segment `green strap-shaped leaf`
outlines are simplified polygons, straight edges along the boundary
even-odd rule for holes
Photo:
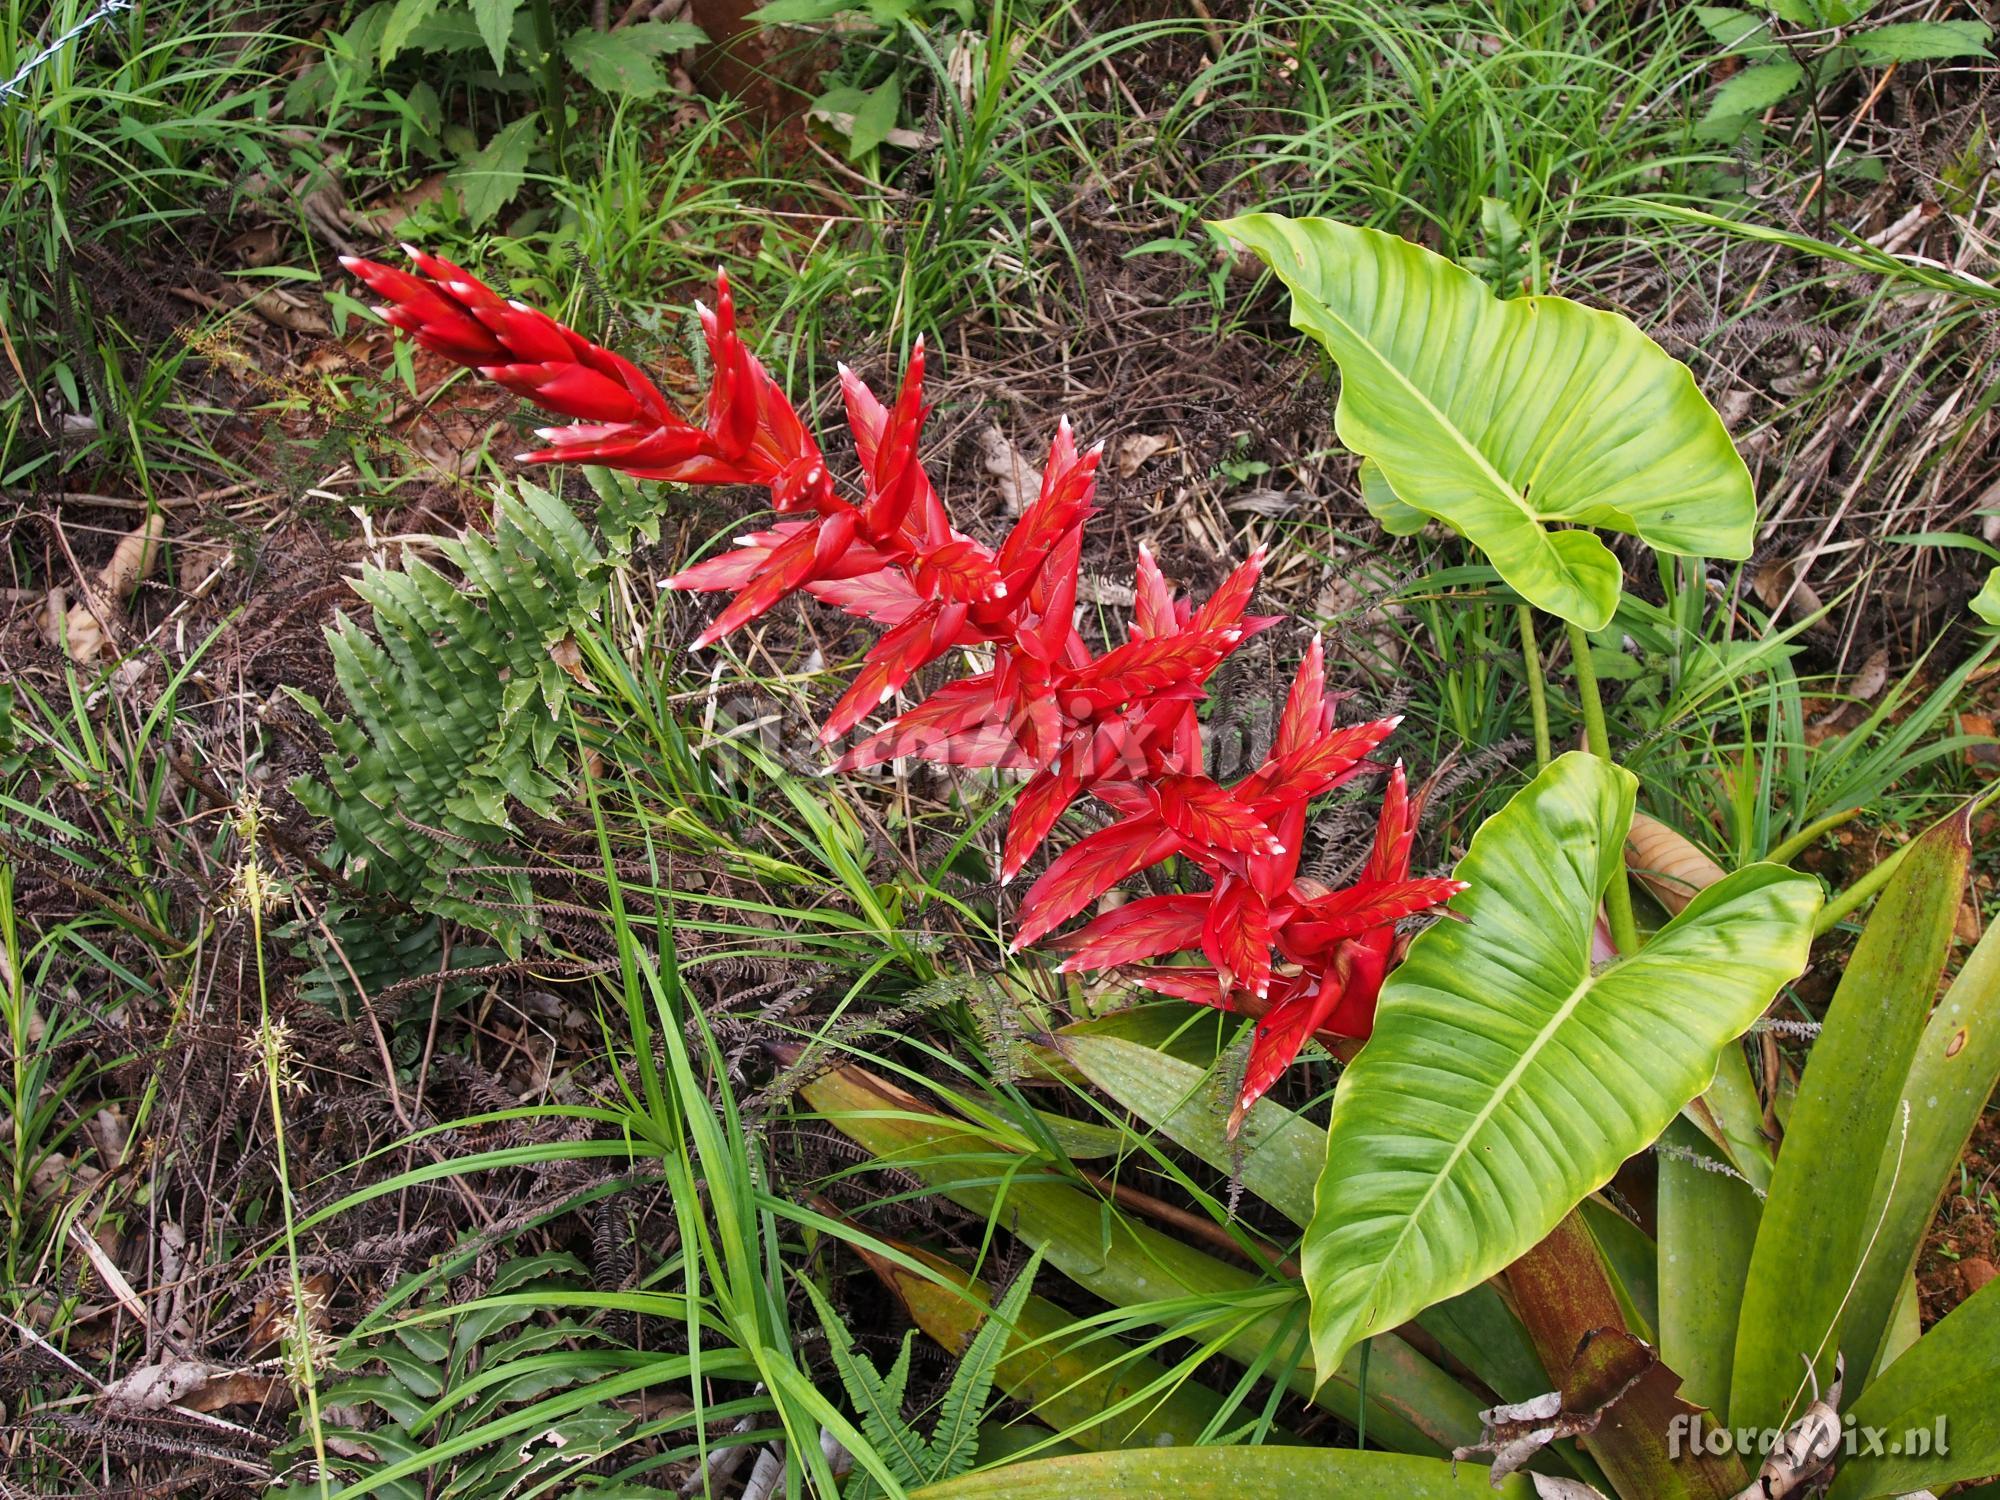
[[[1742,1292],[1757,1231],[1761,1205],[1751,1184],[1736,1177],[1705,1136],[1684,1119],[1673,1122],[1665,1136],[1658,1166],[1657,1219],[1660,1298],[1659,1347],[1666,1364],[1682,1376],[1681,1395],[1716,1413],[1726,1413]]]
[[[1384,990],[1373,1037],[1348,1070],[1335,1097],[1326,1161],[1303,1251],[1317,1368],[1329,1373],[1355,1344],[1496,1273],[1549,1233],[1569,1209],[1608,1180],[1623,1160],[1648,1145],[1713,1077],[1720,1049],[1755,1021],[1780,984],[1802,970],[1821,893],[1814,879],[1774,865],[1752,865],[1707,888],[1637,954],[1592,971],[1591,936],[1595,912],[1625,838],[1637,783],[1629,773],[1582,753],[1561,756],[1482,827],[1455,873],[1472,887],[1452,904],[1462,920],[1440,922],[1420,936]]]
[[[1028,1408],[1033,1419],[1082,1449],[1192,1446],[1223,1425],[1221,1396],[1204,1384],[1177,1376],[1165,1366],[1111,1336],[1079,1328],[1076,1311],[1031,1295],[1022,1300],[995,1372],[999,1387]],[[907,1257],[928,1267],[945,1285],[861,1245],[857,1249],[925,1333],[946,1349],[965,1348],[977,1332],[990,1325],[990,1290],[955,1264],[908,1245],[895,1246]],[[1279,1429],[1274,1441],[1296,1441]],[[982,1428],[981,1455],[986,1456],[987,1440]]]
[[[822,1116],[889,1167],[914,1174],[972,1212],[1002,1221],[1023,1241],[1046,1252],[1047,1263],[1090,1292],[1136,1316],[1175,1323],[1183,1337],[1211,1337],[1217,1353],[1286,1384],[1353,1425],[1362,1409],[1360,1355],[1329,1376],[1290,1363],[1299,1326],[1281,1285],[1241,1266],[1223,1261],[1113,1210],[1102,1199],[1049,1177],[1050,1163],[1017,1156],[972,1125],[934,1112],[900,1089],[849,1065],[804,1085],[800,1094]],[[1476,1436],[1478,1401],[1466,1389],[1396,1336],[1376,1339],[1368,1356],[1365,1417],[1370,1439],[1408,1451],[1447,1452]],[[1204,1303],[1215,1315],[1195,1312]]]
[[[1327,1131],[1266,1097],[1251,1106],[1237,1141],[1226,1136],[1226,1125],[1235,1090],[1223,1069],[1203,1067],[1098,1029],[1100,1021],[1068,1027],[1056,1038],[1062,1054],[1089,1080],[1161,1134],[1254,1194],[1302,1229],[1311,1221],[1316,1184],[1326,1156]],[[1505,1401],[1524,1401],[1550,1388],[1551,1382],[1520,1323],[1491,1285],[1482,1284],[1425,1311],[1413,1321]]]
[[[1943,1488],[1952,1481],[1986,1477],[2000,1471],[2000,1402],[1994,1401],[1995,1371],[2000,1369],[2000,1282],[1988,1284],[1925,1334],[1877,1379],[1846,1412],[1858,1437],[1854,1458],[1843,1458],[1829,1500],[1867,1500]]]
[[[1212,1447],[1174,1450],[1108,1452],[1032,1461],[1003,1467],[911,1492],[911,1500],[1070,1500],[1081,1495],[1100,1500],[1237,1500],[1246,1496],[1311,1496],[1315,1500],[1446,1500],[1450,1497],[1525,1500],[1537,1493],[1525,1476],[1515,1474],[1491,1482],[1486,1467],[1376,1451],[1271,1447]]]
[[[1894,1321],[1906,1308],[1918,1255],[1944,1190],[1958,1187],[1957,1168],[1971,1133],[2000,1079],[2000,925],[1990,924],[1943,999],[1932,1011],[1901,1092],[1910,1109],[1907,1137],[1884,1152],[1870,1210],[1865,1216],[1871,1238],[1868,1255],[1842,1321],[1841,1345],[1850,1369],[1872,1369],[1892,1357]]]
[[[1887,1197],[1883,1163],[1897,1161],[1931,1179],[1923,1191],[1933,1194],[1964,1136],[1947,1150],[1943,1137],[1920,1136],[1921,1163],[1909,1160],[1904,1137],[1904,1101],[1916,1112],[1936,1107],[1909,1097],[1906,1086],[1953,934],[1971,852],[1967,819],[1961,814],[1938,825],[1914,844],[1886,886],[1842,977],[1802,1076],[1762,1216],[1743,1295],[1730,1390],[1730,1420],[1737,1426],[1782,1427],[1795,1418],[1811,1400],[1806,1361],[1811,1360],[1819,1385],[1831,1383],[1836,1351],[1846,1347],[1853,1375],[1868,1371],[1908,1259],[1887,1280],[1857,1285],[1872,1239],[1888,1259],[1913,1253],[1908,1226],[1919,1236],[1929,1215],[1899,1211],[1895,1243],[1883,1243],[1875,1229]]]
[[[1618,560],[1593,533],[1560,527],[1598,527],[1634,534],[1662,552],[1740,559],[1750,555],[1756,501],[1748,471],[1689,372],[1623,317],[1553,296],[1497,299],[1477,276],[1401,238],[1332,221],[1255,213],[1217,226],[1264,258],[1293,294],[1292,323],[1324,345],[1341,370],[1336,430],[1341,442],[1374,463],[1369,507],[1405,531],[1411,511],[1438,517],[1479,546],[1507,582],[1535,605],[1592,631],[1609,623],[1622,582]]]

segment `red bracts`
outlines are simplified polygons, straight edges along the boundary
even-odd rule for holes
[[[738,335],[728,281],[718,274],[715,308],[699,309],[713,375],[702,422],[685,419],[632,363],[521,303],[504,299],[454,264],[407,247],[415,273],[349,257],[342,263],[386,301],[380,314],[427,349],[479,372],[572,424],[539,431],[548,446],[520,456],[527,462],[575,461],[685,485],[752,485],[766,490],[779,520],[668,580],[671,587],[733,595],[696,643],[709,646],[801,591],[884,628],[821,730],[829,743],[850,733],[906,688],[919,671],[955,650],[978,654],[981,669],[947,684],[849,749],[835,764],[850,769],[901,757],[1025,772],[1002,847],[1002,880],[1017,876],[1076,799],[1092,794],[1119,818],[1058,855],[1021,903],[1016,949],[1044,937],[1132,875],[1177,855],[1209,879],[1207,891],[1132,900],[1062,940],[1065,970],[1121,968],[1151,990],[1258,1017],[1250,1061],[1230,1130],[1317,1030],[1366,1038],[1401,919],[1449,900],[1459,882],[1409,877],[1414,814],[1399,764],[1391,773],[1374,850],[1357,884],[1335,892],[1297,874],[1309,803],[1363,771],[1397,721],[1336,726],[1317,639],[1301,664],[1268,758],[1227,789],[1204,775],[1198,709],[1206,680],[1243,640],[1279,620],[1246,613],[1264,561],[1259,550],[1200,605],[1178,597],[1142,546],[1129,639],[1097,656],[1074,626],[1082,542],[1101,450],[1078,451],[1066,421],[1057,428],[1038,493],[996,551],[955,529],[919,458],[925,354],[919,339],[890,406],[842,366],[842,395],[860,466],[859,484],[842,488],[792,405]],[[1187,966],[1148,962],[1186,950],[1203,961]]]

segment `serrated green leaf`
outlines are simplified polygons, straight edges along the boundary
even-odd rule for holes
[[[514,17],[521,4],[521,0],[471,0],[470,12],[496,69],[503,69],[506,63]]]
[[[1327,347],[1342,375],[1334,425],[1343,444],[1376,464],[1402,503],[1446,522],[1477,545],[1504,579],[1533,604],[1593,631],[1610,622],[1623,574],[1617,559],[1588,526],[1635,534],[1661,552],[1732,558],[1749,556],[1756,507],[1748,470],[1688,371],[1623,317],[1551,296],[1498,299],[1478,276],[1406,240],[1334,221],[1255,214],[1216,226],[1263,258],[1292,293],[1292,323]]]
[[[1885,24],[1856,34],[1848,42],[1864,63],[1879,64],[1989,56],[1993,28],[1978,20],[1945,20]]]
[[[374,1357],[387,1367],[393,1376],[415,1395],[430,1401],[440,1395],[444,1387],[441,1365],[442,1357],[435,1363],[420,1357],[394,1340],[383,1340],[372,1352]]]
[[[904,1485],[921,1484],[931,1471],[929,1445],[902,1416],[902,1391],[898,1388],[907,1381],[910,1331],[906,1334],[895,1372],[886,1380],[866,1355],[856,1350],[842,1320],[808,1276],[800,1278],[819,1316],[837,1370],[855,1408],[862,1431],[887,1466]]]
[[[1706,889],[1637,953],[1597,969],[1590,962],[1595,915],[1630,824],[1636,778],[1585,753],[1564,754],[1480,828],[1456,873],[1471,886],[1452,906],[1463,920],[1440,922],[1419,936],[1383,991],[1373,1037],[1347,1071],[1335,1096],[1326,1162],[1302,1253],[1320,1371],[1334,1370],[1356,1344],[1493,1275],[1543,1238],[1628,1157],[1647,1146],[1714,1076],[1721,1047],[1749,1028],[1782,983],[1803,969],[1821,893],[1814,879],[1774,865],[1750,865]]]
[[[538,120],[530,114],[503,127],[484,148],[449,173],[446,182],[459,193],[467,218],[474,227],[484,225],[518,194],[525,182],[527,162],[538,137]]]
[[[404,49],[428,53],[462,54],[479,51],[483,43],[477,23],[469,11],[449,8],[428,16],[413,29],[404,43]]]
[[[864,94],[854,109],[847,153],[849,160],[855,160],[879,147],[894,127],[901,107],[902,90],[900,73],[894,73],[873,89]]]
[[[750,12],[747,19],[766,25],[795,24],[814,24],[828,20],[843,12],[857,9],[856,0],[769,0],[769,2]]]
[[[383,23],[377,56],[378,65],[386,67],[409,42],[412,34],[420,24],[431,17],[439,7],[441,0],[397,0]]]
[[[1752,64],[1735,73],[1719,87],[1705,114],[1703,132],[1733,130],[1737,123],[1761,113],[1789,97],[1803,84],[1805,77],[1802,67],[1788,57]]]
[[[586,29],[572,33],[562,42],[564,56],[572,68],[598,91],[613,96],[640,99],[652,97],[669,90],[670,85],[659,63],[645,51],[625,45],[621,33],[609,33]]]
[[[930,1438],[932,1467],[928,1477],[937,1481],[957,1477],[972,1466],[977,1452],[979,1425],[984,1415],[998,1365],[1019,1320],[1044,1256],[1038,1249],[1014,1279],[997,1307],[984,1321],[964,1355],[941,1402],[939,1416]]]
[[[1733,49],[1740,55],[1749,56],[1767,53],[1778,46],[1771,35],[1768,17],[1735,8],[1709,5],[1697,5],[1692,9],[1697,22],[1710,37],[1725,49]]]
[[[700,26],[684,21],[644,21],[619,29],[616,35],[628,45],[650,56],[657,57],[703,45],[707,40],[707,35]]]

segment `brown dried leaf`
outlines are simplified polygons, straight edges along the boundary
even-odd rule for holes
[[[1029,462],[997,426],[989,424],[978,433],[977,438],[981,453],[983,468],[997,479],[1003,502],[1009,514],[1018,514],[1037,498],[1042,482],[1041,472]]]
[[[1635,813],[1628,835],[1627,858],[1632,873],[1672,915],[1679,915],[1699,892],[1723,878],[1726,871],[1690,841],[1666,825],[1642,813]]]
[[[549,647],[549,654],[552,661],[586,690],[595,691],[595,686],[582,665],[582,652],[573,635],[566,636]]]
[[[1801,570],[1797,561],[1774,559],[1758,569],[1752,579],[1752,587],[1759,600],[1775,615],[1786,607],[1795,619],[1817,614],[1823,603],[1809,583],[1801,581],[1793,588]]]
[[[285,1389],[285,1382],[279,1374],[244,1370],[216,1373],[175,1404],[192,1411],[210,1413],[232,1405],[264,1406]]]
[[[1146,463],[1171,446],[1172,437],[1162,434],[1129,434],[1120,442],[1117,452],[1116,467],[1120,477],[1129,477]]]
[[[1491,1473],[1494,1483],[1519,1469],[1551,1442],[1595,1432],[1607,1411],[1638,1385],[1658,1364],[1658,1356],[1650,1347],[1622,1330],[1600,1329],[1585,1341],[1564,1380],[1564,1389],[1544,1393],[1524,1402],[1498,1405],[1480,1413],[1483,1429],[1479,1442],[1452,1451],[1454,1462],[1492,1454]]]
[[[102,1388],[101,1397],[107,1404],[129,1410],[154,1411],[176,1404],[206,1383],[214,1373],[209,1365],[187,1360],[169,1360],[136,1369]]]
[[[1751,1483],[1734,1500],[1784,1500],[1803,1489],[1839,1451],[1844,1435],[1838,1408],[1844,1382],[1844,1357],[1837,1356],[1835,1379],[1823,1396],[1819,1395],[1801,1417],[1784,1434]]]
[[[95,591],[105,614],[114,614],[155,566],[165,534],[166,516],[157,512],[119,542],[113,554],[98,576]],[[66,639],[70,657],[81,665],[98,660],[111,642],[113,631],[87,601],[71,606],[63,617],[61,633],[50,630],[50,644],[59,644]],[[45,629],[57,618],[53,608],[45,618]]]

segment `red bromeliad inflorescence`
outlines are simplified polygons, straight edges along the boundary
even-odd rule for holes
[[[1317,1031],[1365,1039],[1402,918],[1444,903],[1462,884],[1409,876],[1414,814],[1400,763],[1391,771],[1375,845],[1357,883],[1336,892],[1297,873],[1310,802],[1364,771],[1397,720],[1337,726],[1316,638],[1298,670],[1268,759],[1228,788],[1204,775],[1198,709],[1206,680],[1243,640],[1280,620],[1246,613],[1264,562],[1258,550],[1200,606],[1177,596],[1144,546],[1139,552],[1130,640],[1096,655],[1075,626],[1082,529],[1090,513],[1100,448],[1079,452],[1066,421],[1058,427],[1039,491],[997,551],[955,530],[918,457],[925,355],[919,339],[892,406],[843,366],[839,378],[862,472],[858,495],[837,484],[807,427],[738,334],[727,279],[719,274],[715,307],[699,309],[713,371],[703,422],[687,421],[636,366],[531,308],[500,296],[452,263],[407,247],[414,273],[351,257],[342,263],[384,299],[381,316],[429,350],[478,372],[573,424],[538,432],[547,445],[522,460],[595,464],[641,478],[695,485],[747,484],[767,489],[778,520],[668,581],[672,588],[734,595],[696,643],[709,646],[801,591],[884,628],[821,731],[827,743],[853,732],[926,666],[955,650],[978,650],[991,666],[947,684],[839,757],[837,769],[903,758],[1025,772],[1002,847],[1002,880],[1017,876],[1071,804],[1088,792],[1118,817],[1056,858],[1021,903],[1016,949],[1043,938],[1135,873],[1178,855],[1209,876],[1208,891],[1131,900],[1062,939],[1065,970],[1121,968],[1147,989],[1259,1018],[1232,1129]],[[1157,959],[1195,951],[1205,963],[1164,965]]]

